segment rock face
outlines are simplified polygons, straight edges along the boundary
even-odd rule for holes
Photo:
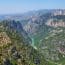
[[[65,18],[64,20],[65,16],[65,10],[61,9],[58,9],[54,10],[47,10],[47,12],[45,14],[43,9],[41,14],[38,10],[38,12],[37,16],[35,16],[36,14],[35,15],[31,15],[27,20],[27,22],[23,27],[25,31],[31,34],[35,34],[34,33],[36,34],[40,28],[41,28],[45,25],[50,26],[57,27],[61,26],[59,27],[65,27]]]
[[[65,15],[65,10],[58,9],[56,10],[55,10],[53,14],[54,16],[61,15]]]
[[[59,22],[57,21],[53,21],[55,20],[51,19],[47,21],[49,22],[46,23],[46,25],[54,27],[65,27],[65,22],[61,20]]]

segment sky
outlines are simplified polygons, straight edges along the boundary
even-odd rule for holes
[[[0,0],[0,14],[11,14],[22,13],[34,10],[47,9],[65,9],[65,0]]]

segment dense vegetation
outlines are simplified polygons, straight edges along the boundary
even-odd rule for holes
[[[19,34],[19,32],[13,23],[15,23],[17,27],[20,26],[16,23],[18,22],[12,21],[8,20],[10,21],[4,20],[6,21],[2,21],[0,24],[0,32],[5,32],[6,34],[6,36],[7,34],[11,41],[10,45],[8,42],[7,45],[0,46],[0,65],[48,65],[53,64],[45,60],[43,55],[40,53],[39,52],[39,51],[34,49],[31,45],[32,44],[29,44],[27,40],[26,41],[25,36],[24,38],[20,32]]]

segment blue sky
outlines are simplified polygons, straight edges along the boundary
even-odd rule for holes
[[[64,9],[65,7],[65,0],[0,0],[0,14],[11,14],[18,13],[22,13],[32,10],[47,9],[58,9],[56,8]]]

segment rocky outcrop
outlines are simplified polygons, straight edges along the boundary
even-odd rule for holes
[[[54,16],[61,15],[65,15],[65,10],[61,9],[58,9],[54,11],[53,14]]]
[[[55,20],[51,19],[47,21],[46,24],[46,25],[54,27],[65,27],[65,22],[61,20],[53,21]]]

